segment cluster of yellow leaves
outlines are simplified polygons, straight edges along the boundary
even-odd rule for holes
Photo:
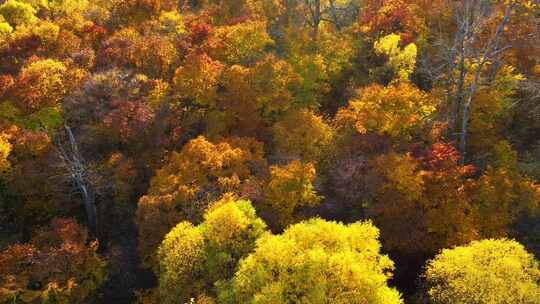
[[[40,21],[39,23],[31,27],[31,29],[32,33],[38,36],[44,45],[45,44],[52,44],[58,39],[60,31],[60,27],[56,24],[52,22],[48,21]]]
[[[321,97],[330,91],[330,77],[327,71],[327,64],[326,60],[322,54],[316,54],[302,53],[298,54],[294,53],[289,59],[295,70],[301,77],[301,87],[298,88],[295,93],[295,103],[302,107],[311,108],[315,108],[320,105]]]
[[[169,83],[161,80],[156,80],[154,86],[149,93],[150,94],[146,97],[150,105],[155,109],[156,109],[161,105],[163,101],[167,100],[168,93],[170,92],[170,87]]]
[[[323,118],[308,110],[294,110],[287,113],[282,120],[273,125],[273,138],[275,146],[277,152],[287,156],[298,157],[304,160],[311,161],[319,161],[331,143],[333,136],[333,129],[325,122]]]
[[[264,190],[264,199],[266,207],[277,216],[277,222],[280,227],[285,227],[295,221],[297,216],[295,213],[300,207],[309,206],[315,206],[320,203],[321,197],[316,194],[313,183],[316,177],[316,171],[313,163],[303,163],[297,160],[295,160],[284,166],[271,166],[270,169],[271,178]]]
[[[258,238],[265,233],[266,226],[263,221],[256,216],[255,211],[250,202],[245,200],[239,200],[230,194],[225,194],[221,199],[215,202],[206,210],[203,223],[195,227],[190,222],[181,222],[166,235],[158,251],[159,263],[159,297],[162,303],[185,303],[192,297],[199,297],[213,291],[207,286],[218,286],[223,282],[231,278],[239,260],[252,251]]]
[[[215,35],[222,45],[214,50],[213,57],[230,64],[247,63],[252,62],[263,55],[266,47],[272,45],[273,41],[266,31],[266,23],[262,21],[248,21],[233,25],[217,27]]]
[[[428,283],[428,295],[433,302],[444,304],[469,303],[487,304],[496,303],[510,303],[523,304],[540,302],[540,270],[537,262],[532,254],[528,253],[522,245],[515,241],[490,239],[486,240],[473,242],[468,245],[444,250],[428,263],[425,275]]]
[[[400,47],[400,43],[401,37],[396,34],[391,34],[381,38],[374,43],[374,50],[379,55],[385,55],[388,59],[387,63],[394,71],[398,75],[398,79],[402,81],[408,81],[410,76],[414,71],[416,63],[417,49],[416,45],[414,43],[410,43],[402,49]]]
[[[8,0],[3,3],[0,7],[0,13],[9,25],[16,26],[27,23],[31,23],[37,21],[36,15],[37,11],[33,6],[25,1],[13,0]]]
[[[191,219],[195,221],[199,218],[202,206],[210,199],[223,192],[237,190],[242,182],[251,176],[252,168],[263,164],[263,155],[262,144],[252,139],[246,138],[232,138],[215,143],[210,142],[201,136],[187,143],[179,153],[173,153],[166,165],[157,171],[155,176],[151,179],[149,192],[138,201],[137,220],[139,227],[139,249],[146,266],[150,265],[154,251],[164,235],[182,219]]]
[[[474,100],[471,106],[469,127],[468,134],[468,145],[467,149],[472,153],[479,155],[490,153],[491,148],[504,138],[503,135],[512,118],[512,101],[518,87],[518,83],[523,80],[523,76],[516,72],[515,69],[509,66],[501,66],[491,86],[479,90],[475,95]]]
[[[4,17],[0,14],[0,43],[3,42],[3,38],[4,40],[9,34],[13,32],[13,28],[9,23],[5,21]]]
[[[253,67],[249,68],[238,65],[234,65],[227,69],[223,78],[223,83],[225,90],[222,103],[229,109],[242,108],[252,108],[262,114],[270,115],[272,113],[286,110],[290,106],[293,97],[291,93],[288,89],[298,83],[299,79],[287,62],[278,59],[273,56],[267,56]],[[235,110],[239,113],[239,109]]]
[[[424,189],[424,182],[422,177],[422,173],[418,168],[416,163],[412,157],[408,155],[400,155],[393,153],[386,155],[381,155],[370,162],[374,173],[376,173],[381,180],[377,180],[375,196],[368,208],[368,212],[373,218],[376,224],[381,230],[384,243],[387,248],[400,249],[404,251],[409,250],[410,246],[414,246],[425,243],[423,230],[425,229],[425,219],[417,212],[420,208],[420,199],[423,195]],[[403,231],[408,231],[407,238],[403,237]]]
[[[77,12],[81,12],[87,7],[90,2],[87,0],[64,0],[60,1],[56,0],[40,0],[42,1],[35,1],[38,2],[41,9],[45,9],[52,15],[56,17],[60,15],[69,16]]]
[[[322,28],[319,32],[319,44],[318,51],[323,56],[325,64],[325,70],[331,79],[337,77],[344,71],[352,67],[351,59],[355,57],[355,48],[353,44],[353,40],[346,33],[334,31],[332,31],[326,28]]]
[[[402,303],[399,292],[386,285],[393,269],[393,262],[385,255],[380,254],[379,231],[369,222],[359,222],[348,225],[316,219],[289,226],[282,235],[267,235],[258,240],[255,252],[241,261],[233,282],[232,303],[355,303],[392,304]]]
[[[18,88],[17,92],[18,98],[17,100],[21,108],[32,112],[48,106],[55,106],[67,92],[68,87],[67,72],[67,67],[61,62],[51,59],[45,59],[33,62],[26,66],[22,69],[17,80],[17,84]]]
[[[350,100],[348,107],[339,110],[336,116],[336,121],[339,126],[346,126],[353,127],[358,133],[363,134],[367,132],[375,132],[382,135],[386,134],[396,137],[411,137],[416,129],[420,128],[427,118],[436,111],[437,100],[429,94],[422,91],[412,84],[404,82],[384,87],[375,83],[358,91],[359,96],[355,99]]]
[[[490,148],[493,150],[491,163],[479,179],[470,185],[471,199],[475,206],[475,213],[477,224],[482,236],[486,238],[490,238],[505,237],[509,236],[509,227],[523,214],[534,214],[540,210],[540,185],[534,180],[521,173],[518,168],[518,159],[517,152],[513,150],[509,142],[505,141],[500,141]]]
[[[160,299],[165,303],[173,303],[177,300],[188,298],[192,294],[202,289],[204,286],[196,286],[195,283],[201,283],[199,280],[202,274],[200,270],[203,266],[204,252],[204,238],[200,229],[195,228],[190,222],[181,222],[174,227],[165,237],[159,248],[158,254],[159,258],[159,269],[160,273],[159,288]]]
[[[411,201],[418,200],[421,196],[424,189],[423,184],[422,173],[418,170],[416,162],[410,155],[401,155],[392,153],[387,155],[381,155],[373,160],[372,165],[385,177],[386,181],[383,185],[383,191],[387,190],[390,188],[394,189],[403,194],[405,199]]]
[[[161,28],[164,32],[173,34],[178,35],[184,34],[186,31],[183,19],[179,12],[175,11],[162,11],[159,17],[159,21]]]
[[[235,187],[235,182],[244,179],[250,175],[249,162],[262,162],[262,145],[254,140],[241,138],[233,138],[215,144],[207,141],[204,137],[200,136],[183,147],[181,153],[174,153],[165,167],[157,171],[156,175],[151,181],[150,193],[171,194],[177,192],[179,201],[186,201],[194,198],[194,194],[213,181],[217,181],[219,186],[224,190],[233,190],[229,186]]]
[[[9,135],[2,132],[1,134],[0,132],[0,176],[6,173],[10,170],[11,166],[11,165],[8,159],[12,149],[12,146],[9,141],[10,137]]]

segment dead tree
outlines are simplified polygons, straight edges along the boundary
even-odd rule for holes
[[[494,79],[501,62],[502,53],[511,45],[501,45],[502,35],[516,5],[516,1],[509,1],[506,5],[503,16],[492,35],[483,43],[480,37],[486,30],[492,20],[497,17],[492,6],[481,0],[465,0],[452,3],[456,25],[456,29],[453,40],[447,48],[444,55],[446,96],[448,104],[448,112],[447,116],[450,134],[458,143],[462,163],[464,163],[467,155],[466,148],[471,105],[479,88],[483,86],[488,86]]]
[[[473,79],[465,93],[466,98],[463,103],[462,110],[461,125],[459,147],[460,152],[462,156],[461,162],[465,163],[468,127],[470,112],[470,107],[474,99],[474,96],[479,86],[484,84],[480,83],[483,70],[485,65],[489,62],[491,62],[491,69],[488,73],[485,84],[489,84],[495,77],[497,67],[500,65],[500,54],[506,47],[500,49],[500,41],[504,28],[508,22],[514,5],[512,1],[506,8],[504,17],[498,26],[494,35],[485,47],[478,63],[478,67],[474,73]]]
[[[63,134],[59,134],[56,139],[56,147],[62,166],[66,172],[66,179],[76,190],[81,196],[85,209],[87,217],[87,224],[89,232],[92,237],[97,238],[97,215],[95,201],[95,188],[92,181],[93,180],[92,175],[85,163],[79,149],[73,133],[68,125],[64,125],[64,130]]]

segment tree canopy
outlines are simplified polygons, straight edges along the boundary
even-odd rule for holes
[[[0,303],[186,303],[209,304],[236,303],[537,303],[534,270],[540,249],[540,3],[527,0],[115,0],[0,0]]]
[[[444,250],[427,264],[426,276],[428,284],[428,292],[430,299],[437,303],[470,303],[471,299],[476,303],[537,303],[540,299],[540,287],[538,283],[540,272],[538,263],[531,254],[526,251],[522,245],[512,240],[498,239],[489,239],[473,242],[468,245]]]

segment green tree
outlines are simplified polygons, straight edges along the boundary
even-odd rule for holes
[[[379,230],[369,222],[359,222],[348,225],[316,219],[290,226],[282,235],[269,235],[261,238],[258,242],[255,251],[241,262],[233,280],[232,294],[221,294],[222,298],[230,298],[235,303],[368,303],[372,304],[381,303],[402,303],[399,292],[387,286],[387,281],[391,276],[393,263],[387,256],[380,253]]]
[[[473,303],[477,304],[508,303],[522,304],[527,303],[540,303],[540,270],[537,262],[532,255],[526,251],[522,245],[515,241],[502,239],[490,239],[479,241],[474,241],[468,245],[444,250],[427,264],[426,277],[428,285],[428,294],[433,303],[450,304],[466,304]]]

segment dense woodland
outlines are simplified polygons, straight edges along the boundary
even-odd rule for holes
[[[540,2],[519,0],[0,0],[0,303],[155,303],[230,304],[234,303],[483,304],[540,304]]]

